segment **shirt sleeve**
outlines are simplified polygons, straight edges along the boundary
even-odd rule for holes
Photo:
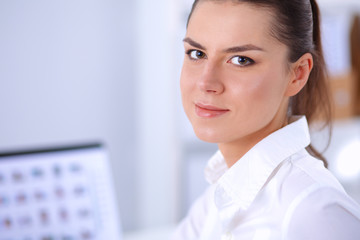
[[[307,193],[295,200],[290,208],[289,207],[287,222],[284,222],[284,234],[283,239],[290,240],[313,240],[360,240],[360,206],[352,200],[344,193],[333,188],[323,187]]]

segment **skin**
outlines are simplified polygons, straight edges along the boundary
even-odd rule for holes
[[[288,47],[270,35],[271,24],[275,22],[270,11],[263,8],[255,7],[246,3],[239,3],[235,4],[230,1],[220,3],[211,1],[202,1],[197,6],[190,20],[184,41],[185,55],[180,81],[183,106],[197,136],[204,141],[218,143],[219,148],[223,155],[229,168],[257,143],[262,139],[287,124],[287,110],[290,97],[298,93],[306,83],[312,68],[313,60],[311,54],[305,53],[296,63],[288,63]]]

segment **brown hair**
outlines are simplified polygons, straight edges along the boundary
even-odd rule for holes
[[[306,85],[299,93],[290,99],[289,108],[290,115],[305,115],[310,124],[319,119],[324,120],[324,127],[329,126],[331,130],[331,105],[327,82],[328,78],[322,48],[320,30],[320,24],[319,9],[315,0],[230,0],[235,3],[245,3],[260,7],[266,8],[272,10],[276,23],[272,24],[271,34],[281,42],[288,46],[289,50],[289,61],[293,63],[297,61],[300,57],[306,53],[311,53],[314,60],[314,65]],[[310,154],[324,162],[325,166],[328,166],[324,157],[310,145],[306,148]],[[222,2],[227,0],[195,0],[192,7],[188,20],[188,24],[197,5],[200,1],[211,1]]]

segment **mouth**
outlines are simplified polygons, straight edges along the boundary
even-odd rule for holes
[[[202,118],[213,118],[218,117],[225,114],[230,111],[229,109],[225,109],[210,105],[198,103],[196,103],[195,106],[195,111],[198,116]]]

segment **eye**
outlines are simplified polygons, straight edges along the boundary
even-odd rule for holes
[[[227,62],[230,63],[240,66],[246,66],[250,65],[254,63],[254,62],[255,61],[250,58],[243,56],[237,56],[233,57]]]
[[[188,55],[190,59],[195,60],[197,60],[205,58],[205,56],[206,56],[204,52],[197,50],[188,50],[186,54]]]

